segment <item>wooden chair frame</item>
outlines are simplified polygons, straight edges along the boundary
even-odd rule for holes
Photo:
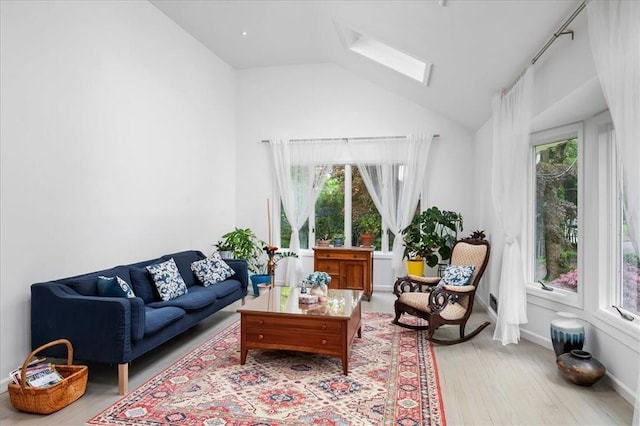
[[[465,326],[472,312],[475,295],[479,282],[488,264],[490,252],[490,243],[483,239],[468,238],[459,240],[454,246],[452,253],[461,248],[460,244],[481,245],[486,246],[486,253],[480,267],[475,270],[468,285],[459,288],[449,285],[439,285],[440,277],[417,277],[411,276],[399,277],[394,284],[394,293],[397,298],[394,305],[395,309],[395,317],[391,323],[407,328],[418,330],[428,330],[427,339],[439,344],[448,345],[460,343],[469,340],[477,335],[491,323],[486,321],[469,334],[465,334]],[[443,318],[440,314],[450,303],[457,303],[464,297],[468,298],[466,311],[461,318],[453,319]],[[423,310],[402,302],[400,298],[402,294],[408,292],[419,292],[428,294],[428,305]],[[459,325],[459,339],[445,340],[434,337],[435,331],[443,325]],[[409,314],[425,320],[429,323],[425,325],[415,325],[400,322],[400,317],[404,314]]]

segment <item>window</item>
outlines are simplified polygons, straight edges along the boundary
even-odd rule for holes
[[[622,255],[620,259],[621,273],[619,291],[620,305],[626,310],[640,316],[640,262],[638,253],[632,243],[626,219],[623,212],[620,229],[621,239],[621,244],[620,251]]]
[[[357,167],[352,167],[352,221],[353,225],[351,238],[354,245],[360,244],[359,237],[363,234],[368,233],[374,235],[373,245],[377,250],[381,250],[382,223],[382,219],[365,185],[361,175]]]
[[[578,228],[579,224],[578,197],[578,144],[577,137],[539,144],[534,147],[535,159],[535,257],[534,280],[541,281],[550,286],[573,292],[578,290]]]
[[[531,206],[528,221],[527,247],[529,280],[534,283],[540,283],[556,292],[535,293],[541,297],[561,300],[571,305],[578,306],[583,304],[581,268],[581,259],[583,248],[581,238],[584,221],[581,198],[583,177],[582,163],[583,139],[583,123],[559,127],[533,134],[531,138],[531,167],[530,194]],[[541,289],[540,285],[536,284],[534,288]]]
[[[360,245],[360,235],[365,232],[374,234],[373,244],[374,250],[388,252],[393,243],[394,234],[386,229],[360,174],[356,165],[333,165],[332,170],[316,203],[315,210],[300,232],[300,240],[301,248],[309,248],[316,245],[316,240],[327,237],[331,239],[337,236],[343,236],[345,240],[345,245],[354,246]],[[280,234],[282,247],[288,246],[291,233],[291,229],[281,207],[280,220]],[[391,169],[401,180],[402,167],[396,166]]]

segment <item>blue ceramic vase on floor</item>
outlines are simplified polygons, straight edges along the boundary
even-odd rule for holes
[[[556,357],[575,349],[581,350],[583,348],[585,336],[584,326],[577,320],[577,316],[566,312],[557,312],[558,318],[551,321],[550,327],[551,339]]]

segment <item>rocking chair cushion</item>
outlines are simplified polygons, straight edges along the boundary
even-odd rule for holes
[[[429,305],[429,293],[411,292],[413,293],[403,293],[398,300],[400,302],[413,309],[427,313],[431,312]],[[461,318],[465,315],[467,308],[467,304],[465,300],[463,303],[449,303],[444,310],[439,313],[441,317],[447,320],[455,320]]]
[[[431,284],[438,284],[438,282],[442,279],[439,277],[429,277],[414,275],[409,274],[408,277],[411,280],[424,283]]]
[[[475,290],[475,286],[471,285],[460,286],[454,285],[445,285],[443,286],[446,290],[451,291],[458,293],[467,293]]]
[[[429,305],[429,292],[413,292],[409,293],[404,293],[400,295],[399,300],[402,303],[415,309],[427,312],[430,312]]]

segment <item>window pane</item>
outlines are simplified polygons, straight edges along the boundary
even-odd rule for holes
[[[352,240],[356,246],[361,245],[360,238],[360,234],[372,234],[374,237],[372,244],[376,250],[381,250],[381,241],[382,219],[363,181],[358,167],[354,165],[352,168],[352,227],[353,232]]]
[[[536,202],[535,257],[535,280],[544,282],[554,287],[576,292],[578,284],[577,255],[578,251],[578,144],[576,138],[535,146]]]
[[[333,238],[339,235],[344,236],[344,166],[334,166],[330,176],[328,177],[316,203],[315,212],[315,231],[316,239],[325,238]]]
[[[632,243],[626,219],[624,217],[622,229],[623,243],[622,251],[623,255],[622,260],[622,307],[631,312],[636,314],[640,314],[640,263],[638,254]]]

